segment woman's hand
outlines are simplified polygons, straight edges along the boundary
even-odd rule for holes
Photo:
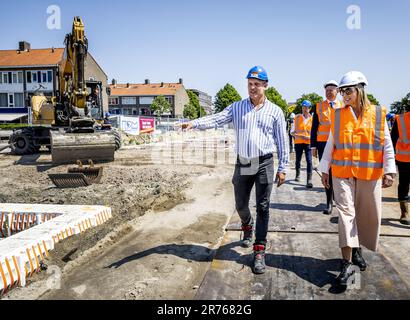
[[[327,189],[330,189],[329,178],[329,174],[323,173],[322,172],[322,176],[321,178],[323,186]]]
[[[384,176],[383,174],[382,183],[382,188],[387,188],[392,186],[394,182],[394,174],[385,174]]]

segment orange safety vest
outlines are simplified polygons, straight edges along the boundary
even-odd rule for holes
[[[410,112],[403,113],[405,114],[396,115],[396,119],[398,127],[399,134],[399,138],[396,144],[396,160],[403,162],[410,162]]]
[[[328,139],[329,133],[331,129],[331,115],[334,110],[342,107],[340,101],[336,101],[333,109],[332,107],[331,107],[329,102],[327,100],[322,102],[317,103],[316,108],[316,113],[318,116],[319,124],[317,132],[317,141],[320,142],[326,142]]]
[[[338,109],[332,113],[332,121],[331,128],[334,139],[334,148],[332,156],[332,175],[339,178],[355,178],[363,180],[377,180],[381,178],[383,174],[383,163],[384,147],[386,108],[379,106],[369,106],[364,110],[362,115],[356,120],[353,110],[349,107]]]
[[[295,118],[295,144],[310,144],[310,137],[312,125],[312,119],[313,117],[311,115],[305,124],[304,118],[305,119],[302,114],[298,114]]]

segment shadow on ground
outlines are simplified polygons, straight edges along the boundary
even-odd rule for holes
[[[302,204],[284,203],[271,203],[270,206],[271,209],[294,211],[316,212],[319,212],[325,209],[325,204],[320,204],[316,206],[307,206]]]
[[[238,241],[219,247],[218,251],[199,245],[186,245],[170,244],[158,246],[123,258],[103,268],[119,268],[128,263],[155,254],[171,254],[190,261],[203,262],[210,262],[214,259],[222,261],[231,261],[249,268],[251,274],[252,253],[242,254],[234,249],[240,247],[240,242]],[[337,286],[335,282],[336,276],[331,272],[336,272],[340,271],[340,259],[331,259],[323,260],[311,257],[266,253],[265,258],[267,267],[285,270],[292,272],[304,280],[316,286],[321,288],[329,284],[331,285],[329,292],[336,294],[343,293],[346,289],[343,287]]]

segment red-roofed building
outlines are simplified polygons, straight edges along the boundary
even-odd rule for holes
[[[153,83],[152,85],[148,79],[142,84],[117,84],[113,79],[113,83],[110,87],[111,93],[109,100],[109,109],[111,114],[134,115],[152,115],[151,108],[152,103],[156,97],[162,95],[171,105],[171,112],[169,116],[174,117],[182,117],[184,106],[190,102],[181,78],[178,83]]]
[[[64,54],[64,48],[32,49],[28,42],[20,42],[18,50],[0,50],[0,121],[10,121],[11,117],[16,120],[27,117],[28,109],[30,105],[30,98],[36,91],[43,92],[47,97],[56,96],[59,89],[58,77],[59,67],[62,62]],[[89,52],[85,64],[85,73],[86,81],[101,81],[103,86],[101,91],[104,109],[108,111],[108,97],[105,90],[108,80],[107,76]],[[2,120],[2,114],[8,115]]]

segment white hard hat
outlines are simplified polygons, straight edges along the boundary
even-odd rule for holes
[[[294,119],[295,118],[295,114],[293,113],[291,113],[290,116],[291,119]]]
[[[364,74],[358,71],[351,71],[347,73],[342,77],[342,78],[339,85],[339,88],[351,86],[362,85],[366,86],[367,84],[368,86],[368,82]]]
[[[327,86],[334,86],[338,87],[339,86],[338,82],[334,80],[331,80],[329,81],[324,84],[324,86],[325,90]]]

